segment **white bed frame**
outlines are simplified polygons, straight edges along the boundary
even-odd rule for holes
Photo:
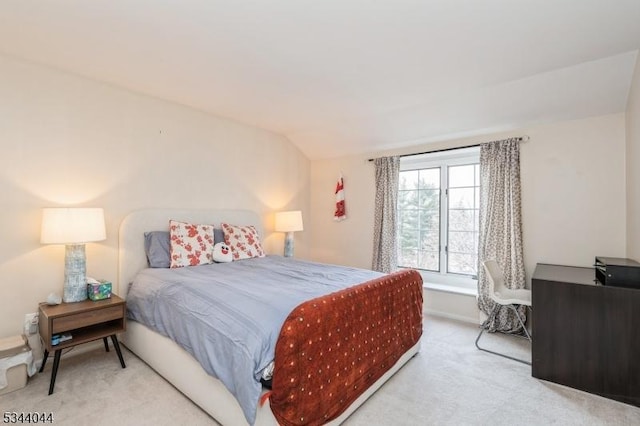
[[[132,320],[127,320],[127,332],[120,336],[122,343],[180,391],[220,423],[227,426],[248,425],[237,401],[221,382],[206,373],[196,359],[170,339],[159,334],[145,326]],[[217,225],[221,222],[243,225],[254,225],[258,231],[259,235],[264,236],[262,223],[259,216],[254,212],[246,210],[196,210],[174,209],[151,209],[135,211],[128,215],[121,223],[119,235],[119,250],[118,295],[126,299],[128,287],[139,270],[147,268],[147,261],[144,250],[144,231],[167,230],[170,219],[194,223],[204,223]],[[404,354],[397,363],[364,393],[340,416],[328,424],[335,425],[340,424],[361,405],[411,358],[419,351],[420,341]],[[268,404],[258,408],[255,426],[278,425]]]

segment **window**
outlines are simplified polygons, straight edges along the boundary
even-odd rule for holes
[[[398,266],[415,268],[430,272],[434,274],[456,276],[467,279],[476,277],[478,264],[479,198],[479,148],[469,148],[436,153],[402,157],[399,181],[398,208]]]
[[[479,221],[479,163],[451,166],[447,167],[448,171],[447,210],[447,245],[445,249],[447,261],[447,272],[477,276],[478,256]]]

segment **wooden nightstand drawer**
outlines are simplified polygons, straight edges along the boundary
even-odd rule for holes
[[[102,323],[112,320],[121,319],[123,316],[123,306],[114,306],[101,309],[59,317],[52,320],[52,333],[58,333]]]

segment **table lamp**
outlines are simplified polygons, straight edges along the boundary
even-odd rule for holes
[[[303,224],[301,211],[288,211],[275,213],[275,231],[280,232],[286,232],[284,251],[284,257],[292,257],[294,249],[294,241],[293,234],[294,232],[303,230]]]
[[[86,266],[85,243],[90,242],[105,240],[106,236],[103,208],[44,208],[42,217],[41,244],[65,244],[65,275],[63,297],[63,302],[75,302],[87,300]]]

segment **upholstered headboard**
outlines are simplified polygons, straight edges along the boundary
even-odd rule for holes
[[[146,209],[132,212],[124,218],[120,226],[119,235],[118,280],[118,295],[126,299],[126,293],[130,284],[137,273],[148,266],[144,248],[144,233],[150,231],[168,231],[170,219],[199,224],[212,224],[219,228],[221,222],[239,225],[251,225],[255,226],[260,236],[264,236],[261,218],[257,213],[247,210],[205,209]]]

